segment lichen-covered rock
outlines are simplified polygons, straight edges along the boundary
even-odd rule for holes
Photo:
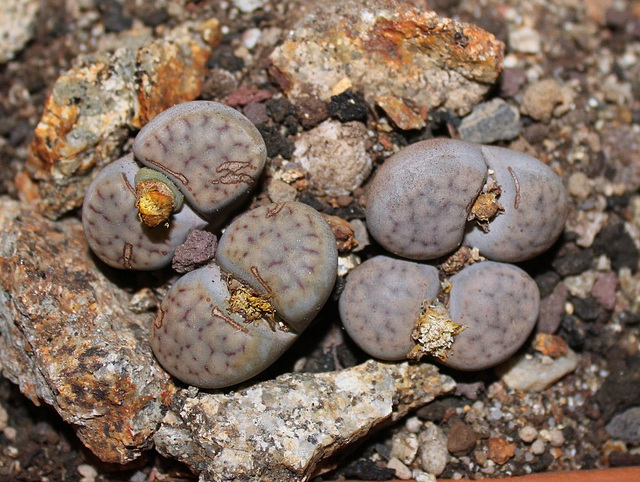
[[[400,418],[413,408],[420,406],[453,389],[455,384],[448,376],[440,375],[432,364],[392,364],[369,361],[361,365],[336,372],[313,374],[289,374],[227,394],[213,394],[201,393],[194,397],[182,396],[174,401],[154,439],[159,452],[186,462],[200,475],[200,480],[233,481],[275,480],[285,482],[306,482],[322,469],[326,459],[384,423]]]
[[[151,438],[175,390],[168,376],[154,360],[147,340],[152,314],[135,315],[126,308],[128,295],[97,269],[87,247],[80,222],[72,218],[54,223],[13,201],[0,197],[0,359],[4,376],[20,386],[21,391],[37,404],[44,402],[50,405],[68,422],[73,425],[84,444],[106,462],[125,463],[134,459],[150,446]]]
[[[167,33],[165,37],[135,51],[128,48],[121,48],[111,55],[84,58],[77,67],[71,69],[58,78],[46,102],[41,120],[36,127],[29,155],[27,168],[21,175],[18,183],[22,198],[38,204],[46,216],[55,218],[79,206],[91,180],[93,172],[121,155],[121,147],[128,138],[131,129],[140,128],[156,115],[175,103],[191,100],[197,97],[202,89],[206,61],[220,41],[219,25],[215,18],[198,23],[186,23]]]
[[[326,101],[332,96],[350,87],[356,91],[361,91],[372,106],[379,97],[381,104],[388,105],[390,97],[409,100],[418,111],[442,107],[464,115],[482,98],[501,70],[504,45],[491,34],[473,25],[439,17],[434,12],[420,10],[408,3],[395,0],[375,0],[368,2],[349,0],[340,2],[321,2],[296,24],[286,41],[273,52],[271,59],[273,63],[272,74],[294,102],[308,96],[314,96]],[[404,125],[400,118],[398,124]]]

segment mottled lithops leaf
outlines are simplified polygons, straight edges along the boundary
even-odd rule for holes
[[[381,256],[377,256],[368,260],[350,272],[339,302],[339,310],[343,325],[350,336],[365,352],[377,358],[385,360],[404,360],[415,344],[412,335],[424,305],[428,305],[436,298],[439,287],[438,270],[432,266]]]
[[[145,270],[157,269],[170,264],[176,246],[184,242],[190,230],[206,227],[206,222],[185,205],[179,212],[173,214],[169,228],[163,225],[152,228],[145,226],[140,222],[135,204],[134,176],[140,167],[134,160],[133,155],[127,155],[104,168],[93,181],[85,196],[82,212],[83,227],[90,248],[100,259],[109,265],[118,268]]]
[[[466,142],[448,139],[431,139],[410,145],[389,158],[378,170],[369,188],[366,215],[367,225],[374,238],[389,251],[404,257],[417,260],[434,259],[453,251],[462,241],[467,216],[472,205],[485,182],[487,170],[479,146]]]
[[[183,382],[203,388],[222,388],[242,382],[258,374],[274,362],[295,340],[295,333],[272,327],[262,319],[249,322],[238,313],[231,313],[228,309],[230,297],[227,276],[222,274],[218,266],[212,264],[195,270],[181,277],[171,288],[162,302],[152,329],[151,342],[153,350],[158,360],[167,371]]]
[[[453,352],[443,363],[450,367],[463,370],[480,370],[494,366],[508,359],[522,346],[531,332],[538,317],[539,303],[539,292],[536,284],[523,270],[513,265],[487,261],[471,265],[452,277],[449,309],[452,321],[463,326],[464,330],[456,336],[452,348]]]
[[[490,146],[481,146],[488,167],[494,171],[493,177],[502,190],[498,199],[505,211],[489,221],[488,233],[474,224],[465,237],[465,244],[478,248],[484,256],[497,261],[516,262],[531,258],[547,250],[555,241],[562,232],[567,215],[568,203],[566,192],[561,180],[552,169],[534,157],[512,150]]]
[[[222,268],[248,284],[255,290],[270,299],[279,316],[296,331],[302,331],[319,311],[332,291],[337,271],[337,250],[335,238],[329,226],[319,213],[309,206],[296,202],[287,202],[259,207],[240,216],[227,228],[221,237],[215,259]]]
[[[266,159],[266,148],[260,133],[248,119],[234,109],[215,102],[205,101],[193,101],[176,105],[158,115],[139,132],[133,145],[134,154],[139,161],[148,166],[162,171],[180,188],[193,208],[209,217],[237,203],[251,191],[261,173]]]

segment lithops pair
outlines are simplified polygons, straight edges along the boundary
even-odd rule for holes
[[[215,257],[216,262],[186,274],[174,284],[161,304],[152,331],[152,346],[157,358],[167,371],[184,382],[204,388],[218,388],[230,386],[251,378],[272,364],[308,325],[324,304],[331,292],[335,281],[337,268],[337,247],[332,231],[321,215],[309,206],[294,202],[259,207],[238,217],[223,233]]]
[[[266,148],[260,133],[249,120],[233,109],[218,103],[205,101],[194,101],[177,105],[163,112],[141,129],[134,141],[133,152],[103,169],[91,184],[85,197],[82,216],[85,233],[90,247],[101,260],[113,267],[142,270],[157,269],[170,263],[176,247],[185,241],[190,230],[202,228],[210,224],[220,224],[238,203],[245,199],[258,180],[266,161]]]
[[[450,278],[450,290],[447,307],[437,299],[440,284],[437,270],[431,266],[384,256],[378,256],[368,260],[350,272],[339,302],[340,315],[345,328],[351,337],[365,352],[380,359],[397,360],[431,355],[448,367],[463,370],[480,370],[494,366],[508,359],[523,345],[535,325],[539,308],[539,292],[536,284],[524,271],[513,265],[489,261],[477,263],[467,267]]]
[[[531,258],[548,249],[562,232],[568,210],[568,199],[561,180],[548,166],[531,156],[504,148],[478,145],[453,139],[431,139],[410,145],[388,159],[378,170],[370,186],[366,213],[367,225],[374,238],[389,251],[403,257],[416,260],[436,259],[453,251],[463,242],[480,249],[480,253],[496,261],[515,262]]]

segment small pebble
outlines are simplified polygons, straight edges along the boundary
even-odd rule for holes
[[[9,441],[13,442],[16,440],[17,436],[17,430],[13,427],[8,427],[3,430],[3,434],[6,436]]]
[[[571,195],[576,197],[581,200],[586,199],[590,195],[591,191],[591,187],[589,183],[589,177],[582,172],[574,172],[569,178],[567,182],[567,190]]]
[[[396,458],[404,464],[410,465],[415,458],[418,452],[418,448],[419,444],[417,435],[412,433],[398,432],[392,439],[392,446],[390,454],[390,458]]]
[[[416,482],[437,482],[437,480],[435,476],[415,469],[413,471],[413,478],[414,478]]]
[[[540,455],[544,453],[545,449],[545,443],[542,439],[538,438],[532,444],[530,449],[532,453],[536,455]]]
[[[450,459],[449,453],[447,449],[447,438],[443,430],[437,425],[432,422],[425,422],[425,429],[419,436],[420,448],[419,446],[420,465],[423,470],[431,474],[438,476],[444,471]]]
[[[606,427],[607,433],[612,437],[633,445],[637,445],[640,444],[640,407],[633,407],[613,417]]]
[[[530,425],[526,425],[519,430],[518,435],[521,440],[526,443],[530,443],[534,441],[538,435],[537,431],[534,427]]]
[[[509,45],[512,50],[523,53],[536,54],[540,52],[541,48],[541,41],[540,34],[534,29],[527,27],[521,27],[511,32],[509,36]]]
[[[515,445],[500,437],[492,437],[487,442],[487,457],[498,465],[503,465],[514,456],[516,447]]]
[[[459,420],[457,420],[452,423],[448,433],[447,446],[448,451],[453,455],[458,456],[468,454],[476,446],[476,434],[470,426]]]
[[[484,144],[489,144],[499,140],[509,140],[513,139],[519,135],[522,129],[519,112],[499,97],[487,102],[476,105],[470,114],[463,119],[458,129],[461,139],[465,141]]]
[[[568,355],[553,359],[547,356],[541,356],[531,357],[523,356],[515,357],[498,368],[497,371],[501,379],[511,389],[529,392],[538,392],[544,390],[569,373],[575,370],[577,366],[579,358],[577,354],[570,349],[567,354]]]
[[[401,480],[408,480],[412,478],[412,471],[403,463],[397,458],[393,457],[388,461],[387,466],[389,468],[395,470],[395,477]]]
[[[8,414],[4,407],[0,404],[0,431],[4,431],[7,427],[8,419]]]
[[[423,424],[421,420],[417,417],[415,415],[414,417],[410,417],[406,419],[405,425],[406,429],[411,433],[420,433],[420,432],[423,428]]]
[[[80,464],[77,469],[82,477],[81,482],[90,482],[94,481],[98,474],[97,470],[93,466],[86,464]]]

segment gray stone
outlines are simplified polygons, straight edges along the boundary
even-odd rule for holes
[[[500,98],[496,98],[490,101],[480,104],[474,107],[472,112],[463,119],[458,129],[461,139],[466,141],[478,143],[487,144],[502,140],[509,140],[513,139],[519,135],[522,129],[519,112]]]
[[[624,412],[613,417],[612,419],[606,427],[607,433],[613,438],[619,439],[631,445],[636,445],[640,444],[640,407],[633,407],[628,409]]]
[[[447,438],[443,430],[432,422],[425,422],[425,429],[420,433],[419,438],[420,446],[419,450],[420,462],[422,469],[431,474],[438,476],[444,471],[450,459],[449,452],[447,448]]]

